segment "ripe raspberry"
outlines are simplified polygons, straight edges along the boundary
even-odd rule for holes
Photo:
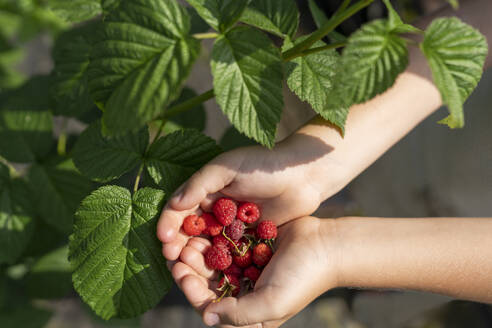
[[[252,281],[252,282],[256,282],[260,276],[261,275],[261,271],[257,268],[254,266],[250,266],[244,270],[244,277]]]
[[[225,228],[225,232],[228,237],[234,240],[239,240],[243,235],[245,228],[244,223],[241,221],[236,219],[229,225]]]
[[[221,297],[221,298],[225,296],[234,296],[234,297],[238,295],[240,291],[240,280],[237,276],[233,275],[228,275],[226,274],[220,281],[217,290],[223,293]]]
[[[214,203],[213,207],[213,211],[217,220],[223,225],[227,226],[231,224],[236,216],[237,211],[237,207],[236,203],[232,200],[227,198],[220,198]]]
[[[273,221],[266,220],[259,223],[259,224],[256,231],[258,238],[263,239],[273,239],[277,237],[277,228]]]
[[[239,207],[237,211],[237,215],[238,219],[248,224],[254,223],[255,222],[259,219],[260,215],[260,211],[259,207],[255,204],[250,202],[245,202],[247,203],[242,203]]]
[[[228,248],[230,249],[232,246],[230,242],[222,235],[218,235],[214,237],[212,242],[214,246],[218,246]]]
[[[224,274],[229,275],[233,275],[237,277],[238,277],[242,276],[242,268],[237,265],[233,263],[228,267],[228,268],[223,271]]]
[[[233,263],[237,265],[242,268],[245,268],[251,265],[252,263],[252,253],[251,249],[247,249],[245,253],[243,254],[234,254],[233,257]]]
[[[232,258],[230,253],[228,249],[223,247],[217,246],[213,246],[209,248],[205,254],[205,262],[207,266],[211,269],[224,270],[230,266],[232,262]]]
[[[202,217],[205,221],[206,229],[202,232],[205,234],[213,237],[219,235],[222,231],[223,227],[215,218],[212,213],[204,213],[203,212]]]
[[[189,236],[197,236],[201,234],[205,228],[206,227],[205,222],[205,220],[201,217],[196,216],[198,215],[193,214],[186,217],[183,222],[183,229],[185,233]]]
[[[268,245],[264,243],[259,243],[261,244],[256,245],[253,250],[253,262],[257,265],[261,267],[266,265],[270,260],[273,254],[272,251]]]

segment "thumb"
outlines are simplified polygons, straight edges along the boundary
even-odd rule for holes
[[[194,174],[177,194],[170,200],[170,204],[173,209],[180,211],[187,210],[199,205],[203,201],[206,199],[207,195],[216,193],[232,182],[236,174],[234,170],[225,166],[211,163],[205,166]]]
[[[280,313],[281,309],[271,288],[264,288],[238,298],[228,297],[216,303],[212,303],[207,306],[203,314],[203,321],[210,326],[217,325],[248,326],[282,318],[284,315]]]

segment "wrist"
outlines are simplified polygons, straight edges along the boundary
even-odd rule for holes
[[[295,155],[299,168],[302,172],[303,179],[302,183],[307,184],[315,191],[319,198],[319,204],[346,186],[353,177],[352,167],[340,159],[333,156],[335,148],[343,141],[339,130],[328,122],[316,117],[312,122],[303,127],[279,144],[279,150],[284,156],[290,158]],[[292,162],[292,158],[288,161]]]

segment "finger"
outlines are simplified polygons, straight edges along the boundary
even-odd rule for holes
[[[282,319],[283,315],[280,308],[277,304],[278,299],[275,296],[271,288],[264,288],[254,292],[243,296],[239,298],[228,297],[219,302],[208,305],[204,312],[203,317],[205,324],[210,325],[224,324],[238,326],[247,326],[270,321],[276,319]],[[217,323],[217,317],[219,320]]]
[[[216,293],[205,285],[203,283],[197,275],[190,274],[182,278],[180,287],[183,292],[191,305],[199,311],[202,312],[205,307],[210,303],[217,298]]]
[[[182,262],[177,261],[179,262],[176,262],[171,271],[171,273],[176,283],[181,290],[181,283],[183,278],[189,275],[195,275],[202,283],[202,284],[208,288],[210,288],[209,281],[205,278],[196,273],[196,271],[194,270],[189,266]]]
[[[184,234],[180,232],[173,241],[172,241],[168,243],[164,243],[162,249],[162,253],[165,258],[170,261],[174,261],[174,260],[178,259],[179,256],[182,250],[185,246],[189,238],[189,237]]]
[[[180,260],[192,268],[200,275],[208,279],[214,279],[216,276],[216,271],[208,268],[205,263],[204,255],[200,252],[194,248],[187,245],[183,250],[180,255]]]
[[[201,209],[206,212],[212,212],[212,207],[216,200],[222,197],[224,197],[224,194],[220,192],[219,192],[212,194],[208,194],[205,198],[205,199],[201,201],[200,206]]]
[[[162,212],[159,220],[157,226],[157,236],[159,240],[163,243],[168,243],[173,241],[176,237],[182,224],[185,217],[193,213],[197,213],[198,206],[184,211],[178,211],[170,207],[169,202],[164,208]]]
[[[200,237],[196,237],[189,239],[187,245],[188,246],[192,247],[201,253],[204,254],[212,244],[210,240]]]
[[[200,204],[205,199],[208,194],[213,194],[221,190],[232,181],[235,175],[235,171],[225,165],[221,165],[210,163],[195,173],[187,182],[182,192],[174,196],[169,202],[172,208],[179,210],[188,210]]]

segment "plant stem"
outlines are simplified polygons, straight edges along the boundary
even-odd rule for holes
[[[219,34],[214,32],[211,32],[207,33],[197,33],[192,35],[194,38],[199,39],[211,39],[216,38],[220,35]]]
[[[138,189],[141,177],[144,167],[144,163],[142,163],[139,168],[137,176],[135,180],[134,189],[133,188],[134,193],[136,193]]]
[[[335,15],[307,38],[302,42],[287,51],[283,55],[284,61],[288,61],[295,57],[298,53],[302,52],[307,49],[313,44],[324,37],[336,28],[340,24],[353,15],[359,11],[373,2],[375,0],[362,0],[348,8],[344,11],[339,14]]]
[[[156,134],[149,147],[155,143],[157,139],[161,136],[162,133],[166,123],[167,123],[167,119],[163,119],[159,128]]]
[[[163,119],[173,116],[185,111],[198,105],[214,97],[214,91],[215,90],[211,89],[202,94],[176,105],[168,109],[160,118]]]
[[[67,139],[66,128],[68,123],[66,118],[64,118],[62,124],[61,132],[58,138],[57,151],[58,155],[61,156],[65,156],[66,154],[66,145]]]
[[[340,6],[335,13],[335,15],[341,12],[347,8],[351,1],[352,0],[344,0],[344,1]]]
[[[346,42],[337,42],[339,43],[334,43],[319,47],[313,48],[308,49],[303,51],[304,52],[299,53],[290,59],[291,60],[296,58],[299,57],[307,56],[307,55],[326,50],[335,49],[346,46]],[[286,61],[285,58],[284,61]]]

